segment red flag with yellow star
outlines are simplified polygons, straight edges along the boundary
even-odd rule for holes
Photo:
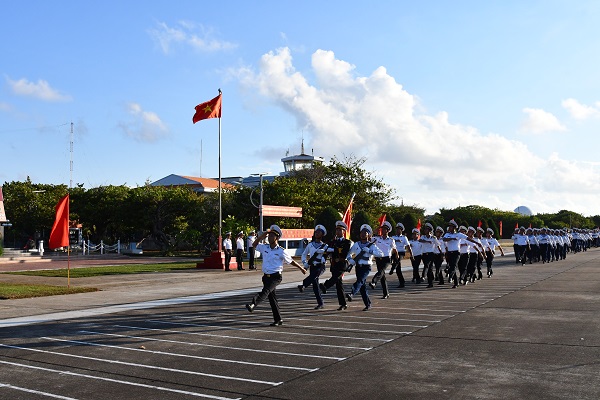
[[[193,124],[201,120],[212,118],[221,118],[221,100],[222,94],[219,94],[218,96],[209,101],[200,104],[195,107],[196,112],[193,117]]]

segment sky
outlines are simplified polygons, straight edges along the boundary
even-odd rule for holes
[[[382,0],[372,3],[353,1],[233,1],[217,3],[194,1],[2,1],[0,31],[0,183],[27,180],[44,184],[83,184],[86,189],[106,185],[140,186],[173,174],[217,178],[219,173],[219,119],[210,119],[191,124],[195,106],[223,93],[221,128],[222,177],[282,172],[281,157],[298,153],[303,139],[306,153],[326,158],[365,157],[364,167],[395,190],[394,204],[416,205],[433,214],[441,208],[475,205],[507,211],[526,205],[535,213],[551,213],[566,209],[588,216],[600,214],[600,135],[600,2],[593,0],[414,1]]]

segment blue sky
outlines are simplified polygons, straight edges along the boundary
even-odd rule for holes
[[[74,123],[73,181],[88,188],[110,184],[136,186],[173,174],[218,177],[218,120],[191,122],[195,106],[216,96],[219,88],[223,89],[222,150],[223,176],[243,176],[259,172],[280,173],[285,152],[298,153],[303,136],[307,151],[326,158],[367,157],[366,168],[396,189],[399,201],[424,207],[432,213],[443,207],[475,204],[508,211],[525,204],[537,213],[568,209],[587,215],[600,214],[600,161],[598,157],[600,118],[600,2],[594,1],[381,1],[374,3],[339,1],[245,1],[214,3],[191,1],[121,1],[4,2],[0,19],[0,143],[1,155],[0,182],[23,181],[28,176],[36,183],[70,184],[70,122]]]

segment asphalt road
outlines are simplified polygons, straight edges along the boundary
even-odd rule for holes
[[[310,289],[300,294],[295,287],[297,275],[285,275],[283,289],[278,291],[285,325],[271,328],[272,316],[267,302],[250,315],[243,307],[261,280],[258,272],[206,273],[212,290],[198,290],[199,296],[146,308],[131,308],[117,313],[88,314],[80,307],[82,317],[0,327],[0,399],[175,399],[200,398],[223,399],[589,399],[600,399],[600,250],[594,249],[551,264],[515,265],[513,257],[497,258],[493,276],[453,290],[448,284],[430,289],[410,283],[403,289],[393,288],[389,299],[381,300],[381,289],[370,290],[374,308],[366,313],[358,296],[347,311],[338,312],[334,293],[327,293],[325,310],[314,311],[315,299]],[[227,281],[237,282],[232,289]],[[47,307],[40,298],[40,308]]]

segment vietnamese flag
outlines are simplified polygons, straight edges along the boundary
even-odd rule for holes
[[[69,246],[69,193],[58,202],[56,209],[56,214],[55,221],[50,234],[49,243],[49,248],[52,249]]]
[[[381,215],[382,216],[378,219],[379,225],[378,229],[378,233],[381,237],[381,228],[386,219],[386,215],[385,213]]]
[[[220,92],[219,95],[211,100],[200,104],[195,107],[196,111],[193,117],[193,124],[201,120],[213,118],[221,118],[221,103],[222,95]]]
[[[421,229],[421,221],[419,218],[418,221],[416,228],[417,229],[420,231]]]

